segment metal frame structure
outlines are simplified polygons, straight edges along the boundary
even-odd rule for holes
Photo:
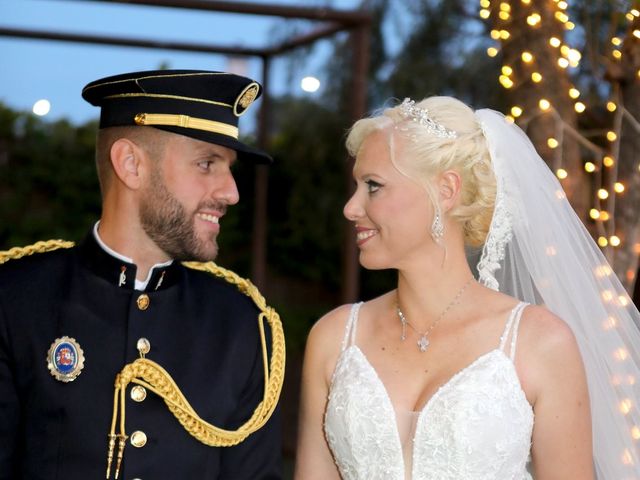
[[[273,57],[310,44],[343,31],[349,32],[353,54],[350,116],[354,120],[363,116],[366,108],[367,74],[369,62],[369,42],[372,17],[365,9],[345,10],[317,7],[303,7],[273,4],[257,4],[245,2],[202,0],[83,0],[87,2],[96,2],[231,13],[309,20],[321,22],[320,26],[307,33],[284,41],[278,45],[260,48],[240,47],[211,44],[139,39],[0,27],[0,36],[70,42],[147,48],[258,57],[262,60],[262,81],[264,92],[258,119],[258,143],[261,148],[268,149],[269,140],[267,127],[270,115],[270,62]],[[267,236],[267,215],[268,171],[266,166],[256,166],[255,184],[251,274],[252,280],[259,288],[266,288],[267,264],[266,240]],[[346,229],[343,240],[342,299],[345,303],[355,301],[359,292],[359,271],[355,238],[351,229]],[[346,163],[345,175],[348,180],[351,176],[352,160]]]

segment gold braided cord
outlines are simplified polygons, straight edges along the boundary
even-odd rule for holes
[[[0,251],[0,265],[12,259],[17,259],[37,253],[42,253],[62,248],[70,248],[74,246],[74,242],[62,240],[49,240],[45,241],[39,241],[34,244],[22,247],[15,247],[5,251]]]
[[[159,365],[143,356],[131,363],[126,365],[116,377],[114,399],[114,411],[109,438],[106,479],[110,478],[111,466],[115,456],[115,476],[117,480],[124,452],[125,442],[128,437],[125,430],[125,390],[130,383],[139,384],[162,398],[169,409],[187,432],[203,444],[218,447],[227,447],[236,445],[266,424],[276,407],[283,384],[285,364],[285,341],[281,320],[276,311],[267,305],[265,299],[250,281],[242,278],[233,272],[218,266],[212,262],[183,262],[183,266],[212,274],[236,286],[240,292],[250,297],[261,311],[258,317],[258,322],[262,351],[264,374],[264,387],[262,401],[258,404],[250,418],[236,430],[228,430],[217,427],[203,420],[190,405],[168,372]],[[270,326],[272,337],[272,353],[269,361],[264,324],[265,320]],[[120,434],[114,433],[119,415]],[[116,439],[118,443],[117,456],[115,452]]]

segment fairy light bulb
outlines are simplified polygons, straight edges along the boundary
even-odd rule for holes
[[[633,32],[633,36],[635,36],[635,37],[640,39],[640,30],[636,29]]]
[[[521,55],[522,60],[526,63],[531,63],[534,59],[534,57],[532,53],[528,51],[524,51]]]
[[[517,106],[513,106],[510,110],[511,115],[515,118],[517,118],[521,116],[523,112],[523,110],[521,107]]]
[[[604,166],[609,168],[613,166],[615,164],[615,160],[611,156],[607,155],[608,156],[603,157],[603,162]]]
[[[576,102],[574,105],[574,108],[577,113],[582,113],[585,111],[586,107],[584,103],[580,102]]]
[[[570,66],[574,67],[578,66],[581,59],[581,55],[579,51],[575,49],[569,49],[567,56]]]
[[[589,210],[589,215],[591,219],[596,220],[599,218],[600,214],[599,210],[593,208]]]
[[[547,144],[549,148],[553,149],[557,148],[559,144],[558,140],[552,137],[551,137],[547,139]]]
[[[640,10],[634,8],[629,11],[629,14],[631,14],[633,20],[633,17],[640,17]]]
[[[614,246],[612,247],[617,247],[620,245],[621,241],[619,237],[615,235],[612,235],[609,240],[610,245]]]
[[[563,168],[559,168],[558,170],[557,168],[556,175],[557,177],[562,180],[567,178],[568,174],[568,172],[564,169]]]
[[[602,236],[600,236],[597,241],[599,246],[604,248],[605,247],[608,245],[608,241],[606,237]]]
[[[611,39],[611,43],[615,46],[619,46],[622,44],[622,40],[618,37],[612,37]]]
[[[549,41],[550,45],[555,48],[558,48],[561,44],[561,40],[556,37],[551,37]]]
[[[505,118],[505,119],[507,122],[512,124],[515,123],[515,119],[510,115],[506,115]]]
[[[606,135],[606,137],[608,141],[613,142],[617,139],[617,135],[616,133],[612,131],[608,131]]]
[[[533,13],[527,17],[527,24],[533,27],[537,26],[541,23],[541,18],[540,14],[536,13]]]
[[[564,69],[566,69],[569,65],[569,61],[565,58],[559,58],[557,61],[558,66]]]
[[[615,192],[618,193],[623,193],[625,189],[624,185],[620,182],[615,182],[614,187]]]
[[[507,65],[503,65],[505,66],[502,66],[501,71],[503,75],[510,76],[513,72],[513,68]]]
[[[539,107],[542,111],[546,111],[550,109],[551,107],[551,103],[546,99],[543,98],[539,100]]]
[[[490,34],[491,38],[495,40],[499,40],[500,38],[500,31],[496,30],[491,30]]]
[[[531,78],[534,83],[538,83],[542,81],[543,77],[542,76],[539,72],[534,72],[531,74]]]
[[[612,55],[615,59],[619,59],[618,60],[622,58],[622,52],[618,50],[614,50],[612,51]]]
[[[628,351],[624,348],[621,347],[614,352],[614,356],[617,360],[622,361],[626,360],[628,357]]]
[[[521,3],[525,5],[530,5],[531,1],[532,0],[521,0]]]
[[[566,23],[569,19],[569,18],[564,12],[558,11],[554,13],[556,19],[563,23]]]
[[[501,2],[499,7],[501,11],[511,12],[511,7],[509,3],[505,2]]]
[[[631,400],[627,398],[627,399],[622,400],[620,403],[620,410],[624,415],[628,414],[631,410],[632,406],[632,404]]]
[[[573,30],[575,28],[575,24],[573,22],[569,21],[568,20],[565,24],[564,22],[564,28],[567,30]]]
[[[606,189],[602,188],[601,187],[598,191],[598,197],[603,200],[608,198],[609,197],[609,193]]]
[[[498,49],[494,47],[491,47],[487,48],[487,54],[488,56],[493,58],[493,57],[497,56],[498,52]]]
[[[506,30],[501,30],[500,33],[500,39],[502,40],[506,40],[510,38],[510,33]]]
[[[573,99],[577,99],[580,95],[580,91],[574,87],[573,87],[569,89],[569,96]]]
[[[584,166],[585,171],[589,173],[593,173],[596,169],[596,167],[594,163],[590,162],[586,162]]]
[[[498,14],[499,18],[504,21],[509,20],[510,16],[510,13],[506,11],[500,11]]]
[[[490,11],[486,9],[481,9],[479,12],[479,16],[483,19],[488,19],[490,16]]]
[[[499,81],[504,88],[508,89],[513,87],[514,83],[509,77],[505,75],[502,75],[499,77]]]
[[[633,428],[632,426],[631,432],[632,438],[635,440],[640,440],[640,429],[638,426],[634,426]]]
[[[559,1],[561,2],[558,2],[558,8],[563,9],[561,10],[565,10],[569,7],[568,6],[567,2],[563,1]]]
[[[600,212],[599,219],[600,220],[604,222],[608,221],[610,218],[610,214],[605,210],[604,210]]]
[[[606,107],[609,112],[613,112],[617,109],[617,105],[613,102],[612,101],[608,101],[606,105]]]
[[[490,6],[490,0],[480,0],[480,6],[485,9],[488,9]]]

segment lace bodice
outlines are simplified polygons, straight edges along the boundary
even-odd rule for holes
[[[526,468],[530,450],[533,422],[533,411],[521,387],[513,362],[520,316],[526,304],[520,303],[511,313],[498,347],[478,358],[440,387],[417,415],[411,455],[410,472],[405,472],[405,464],[395,411],[384,385],[354,340],[360,304],[353,304],[340,355],[333,375],[325,417],[325,435],[343,480],[428,480],[531,480]],[[510,337],[509,355],[504,351]]]

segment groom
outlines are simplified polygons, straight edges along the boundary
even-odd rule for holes
[[[180,263],[184,261],[210,262],[218,253],[217,239],[226,210],[240,200],[231,167],[237,161],[270,162],[269,156],[239,141],[238,119],[261,93],[261,86],[250,79],[222,72],[168,70],[131,73],[97,80],[84,87],[82,95],[90,104],[101,107],[100,128],[97,138],[96,161],[103,202],[102,215],[79,245],[54,240],[0,254],[0,479],[91,479],[106,478],[145,479],[281,479],[280,419],[275,406],[281,386],[284,348],[277,314],[265,306],[261,296],[233,273],[210,264]],[[114,382],[124,367],[144,369],[138,376],[122,373],[122,395],[114,395]],[[276,327],[261,340],[259,314],[266,312]],[[263,367],[263,353],[271,356],[271,368]],[[173,415],[182,416],[184,427]]]

